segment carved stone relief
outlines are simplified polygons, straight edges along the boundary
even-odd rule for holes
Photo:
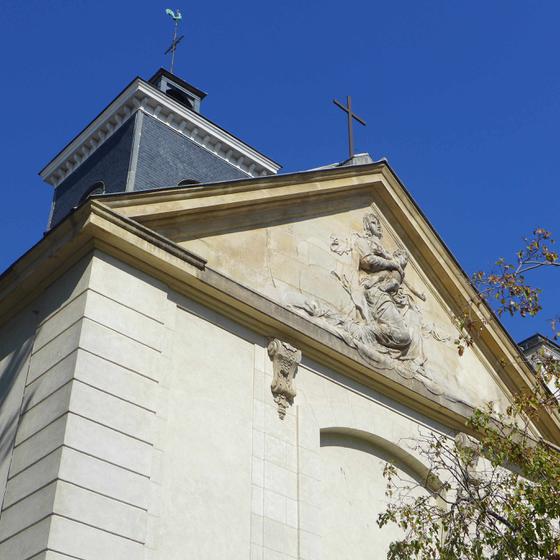
[[[273,363],[273,378],[271,386],[271,390],[278,408],[278,415],[282,420],[285,416],[287,408],[291,405],[296,394],[294,379],[299,364],[302,356],[301,352],[289,344],[278,339],[272,339],[268,345],[268,354]]]
[[[352,260],[354,269],[350,278],[335,271],[331,272],[348,295],[352,303],[352,312],[344,314],[316,300],[297,297],[288,302],[289,306],[325,327],[358,351],[360,355],[378,369],[395,370],[404,377],[420,379],[431,392],[438,394],[442,393],[434,384],[427,367],[427,358],[424,351],[424,338],[430,336],[439,342],[449,342],[450,337],[440,334],[435,326],[426,324],[423,318],[421,306],[426,300],[425,294],[412,285],[406,276],[409,254],[405,249],[388,250],[383,243],[383,235],[379,218],[371,208],[363,219],[363,231],[342,239],[332,234],[330,248],[336,254]]]

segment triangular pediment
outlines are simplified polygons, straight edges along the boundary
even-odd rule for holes
[[[208,267],[306,319],[311,324],[327,331],[354,350],[376,371],[395,371],[403,383],[414,379],[440,400],[476,406],[492,400],[503,410],[511,393],[526,385],[530,371],[522,363],[518,349],[485,306],[475,310],[484,325],[478,340],[460,356],[455,343],[458,333],[454,320],[476,295],[466,276],[386,162],[190,188],[103,198],[103,202],[117,212],[140,223],[207,260]]]

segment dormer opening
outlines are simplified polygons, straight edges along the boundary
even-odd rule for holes
[[[194,110],[195,106],[195,100],[189,96],[184,92],[176,88],[169,86],[165,93],[165,94],[178,102],[183,105],[192,110]]]
[[[182,187],[197,185],[201,184],[200,181],[193,179],[188,178],[182,180],[177,183],[177,186]]]
[[[80,200],[79,205],[85,202],[89,197],[97,195],[104,194],[105,192],[105,185],[103,181],[97,181],[90,186],[82,196]]]
[[[161,69],[148,81],[167,96],[175,100],[179,103],[195,112],[199,113],[201,102],[207,94],[164,69]]]

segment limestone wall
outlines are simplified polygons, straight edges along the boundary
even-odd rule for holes
[[[165,312],[165,294],[154,282],[101,255],[85,260],[55,283],[31,308],[37,312],[38,321],[27,371],[19,373],[18,383],[25,384],[22,414],[18,422],[14,448],[9,461],[9,474],[0,519],[0,557],[15,560],[53,558],[116,559],[140,558],[143,553],[148,520],[149,484],[154,452],[153,440],[161,348],[164,340],[162,316]]]
[[[353,316],[354,304],[342,281],[347,280],[356,294],[360,291],[358,241],[364,233],[363,218],[372,212],[379,217],[382,236],[378,241],[389,254],[403,248],[410,257],[405,269],[406,289],[418,310],[423,350],[426,357],[426,371],[436,387],[454,400],[477,406],[491,400],[501,407],[507,406],[504,388],[495,372],[496,364],[490,364],[476,345],[460,356],[454,342],[459,335],[453,318],[465,310],[450,307],[444,285],[432,275],[429,263],[422,261],[417,248],[418,239],[412,239],[378,199],[354,195],[345,200],[334,200],[328,208],[309,201],[283,215],[279,210],[274,217],[268,216],[269,225],[254,225],[247,216],[240,217],[238,223],[234,219],[228,231],[220,221],[215,224],[216,232],[212,233],[211,217],[204,227],[205,234],[198,237],[189,228],[188,235],[178,227],[163,231],[187,248],[207,259],[209,266],[287,307],[305,307],[312,302],[345,318]]]
[[[403,440],[419,430],[443,429],[392,401],[303,357],[295,381],[297,396],[282,419],[272,393],[273,363],[267,352],[268,340],[181,296],[170,296],[177,305],[171,366],[161,378],[162,405],[158,412],[164,425],[157,436],[158,464],[151,477],[153,492],[148,512],[153,512],[146,540],[150,543],[149,560],[178,560],[185,557],[210,558],[338,559],[343,549],[347,558],[371,558],[372,548],[380,552],[397,533],[391,530],[380,532],[374,521],[383,508],[385,484],[381,475],[385,461],[413,457]]]
[[[108,559],[182,560],[186,557],[294,560],[339,559],[343,550],[350,559],[371,558],[372,549],[381,553],[396,533],[379,531],[374,520],[384,506],[383,464],[396,458],[413,477],[421,466],[405,441],[422,429],[448,433],[442,426],[310,359],[304,352],[295,377],[295,400],[283,410],[278,390],[278,366],[267,350],[269,339],[177,293],[157,280],[114,258],[97,251],[54,284],[32,309],[37,328],[27,311],[21,314],[21,326],[11,325],[12,343],[4,344],[2,357],[8,361],[13,347],[32,348],[20,362],[4,413],[17,414],[22,401],[25,405],[17,423],[14,448],[5,445],[9,468],[0,521],[0,557],[12,560]]]

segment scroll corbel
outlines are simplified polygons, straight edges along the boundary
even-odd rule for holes
[[[278,339],[271,339],[268,345],[268,354],[273,363],[273,379],[271,385],[271,390],[278,409],[279,418],[284,419],[288,407],[293,404],[293,400],[296,395],[294,380],[302,355],[300,351],[289,344]]]

